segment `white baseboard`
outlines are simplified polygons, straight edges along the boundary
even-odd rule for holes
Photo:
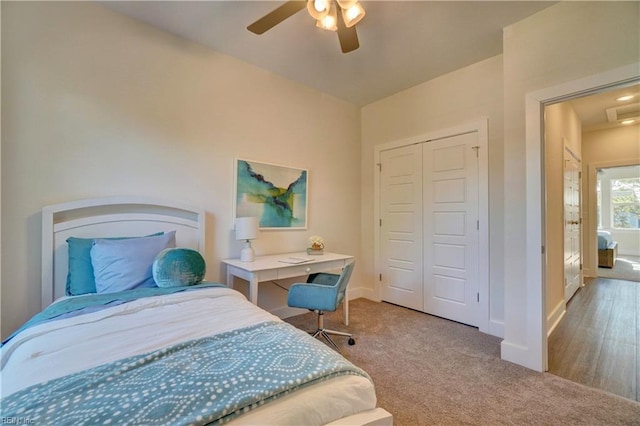
[[[381,301],[377,296],[377,292],[370,288],[366,287],[360,287],[358,288],[352,288],[348,289],[348,296],[349,300],[360,298],[365,298],[377,302]]]
[[[501,359],[523,366],[536,371],[543,372],[543,367],[534,359],[536,358],[531,352],[530,348],[503,340],[501,343]]]
[[[492,335],[497,337],[504,338],[504,322],[494,320],[490,320],[489,325],[488,334]]]
[[[547,322],[546,320],[547,330],[547,337],[549,337],[552,332],[559,323],[566,313],[566,304],[562,301],[556,305],[551,314],[547,316]]]

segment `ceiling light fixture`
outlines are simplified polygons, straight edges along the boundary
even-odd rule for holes
[[[630,125],[636,122],[635,121],[634,119],[629,119],[621,121],[621,124],[624,125]]]
[[[338,4],[342,11],[342,15],[345,25],[349,28],[357,24],[364,16],[366,12],[362,6],[357,0],[355,1],[337,0]]]
[[[362,20],[366,12],[360,3],[356,0],[308,0],[307,9],[310,15],[317,21],[315,26],[332,31],[337,31],[337,12],[340,8],[342,18],[345,25],[348,29],[352,27]]]
[[[348,53],[358,49],[360,45],[356,29],[356,25],[365,14],[364,9],[358,0],[289,0],[246,27],[254,34],[262,34],[304,9],[317,21],[315,26],[336,32],[342,53]],[[341,12],[341,18],[338,17],[338,12]]]
[[[622,102],[630,100],[634,98],[636,96],[634,95],[626,95],[616,98],[616,101]]]
[[[310,15],[315,19],[319,21],[325,18],[329,13],[330,8],[331,4],[331,0],[308,0],[307,5],[307,10]]]
[[[316,26],[320,28],[332,31],[337,31],[337,25],[338,21],[336,5],[332,2],[329,8],[328,14],[321,19],[316,21]]]

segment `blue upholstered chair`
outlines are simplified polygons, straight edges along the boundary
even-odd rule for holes
[[[319,273],[309,275],[306,283],[298,283],[291,285],[288,295],[288,306],[308,309],[317,312],[317,330],[311,333],[314,337],[323,336],[331,346],[339,351],[338,347],[329,335],[337,335],[349,337],[348,344],[353,346],[355,342],[352,334],[333,330],[324,329],[324,312],[334,312],[344,299],[347,286],[354,266],[354,261],[344,267],[341,274]]]

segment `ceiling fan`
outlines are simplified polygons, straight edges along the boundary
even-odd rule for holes
[[[364,7],[356,0],[292,0],[286,2],[277,8],[248,26],[248,30],[256,34],[262,34],[306,7],[307,11],[316,21],[316,27],[337,32],[342,52],[347,53],[359,48],[359,42],[355,26],[365,15]],[[338,11],[341,11],[341,19],[338,18]]]

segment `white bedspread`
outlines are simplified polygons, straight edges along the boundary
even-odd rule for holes
[[[19,334],[2,348],[1,392],[3,397],[28,386],[134,355],[148,352],[184,341],[195,339],[267,321],[280,321],[276,317],[250,303],[239,292],[226,288],[209,288],[200,290],[146,298],[77,317],[58,320],[32,327]],[[300,390],[234,419],[230,424],[320,425],[362,411],[374,408],[376,404],[374,387],[366,378],[353,375],[337,377]]]

